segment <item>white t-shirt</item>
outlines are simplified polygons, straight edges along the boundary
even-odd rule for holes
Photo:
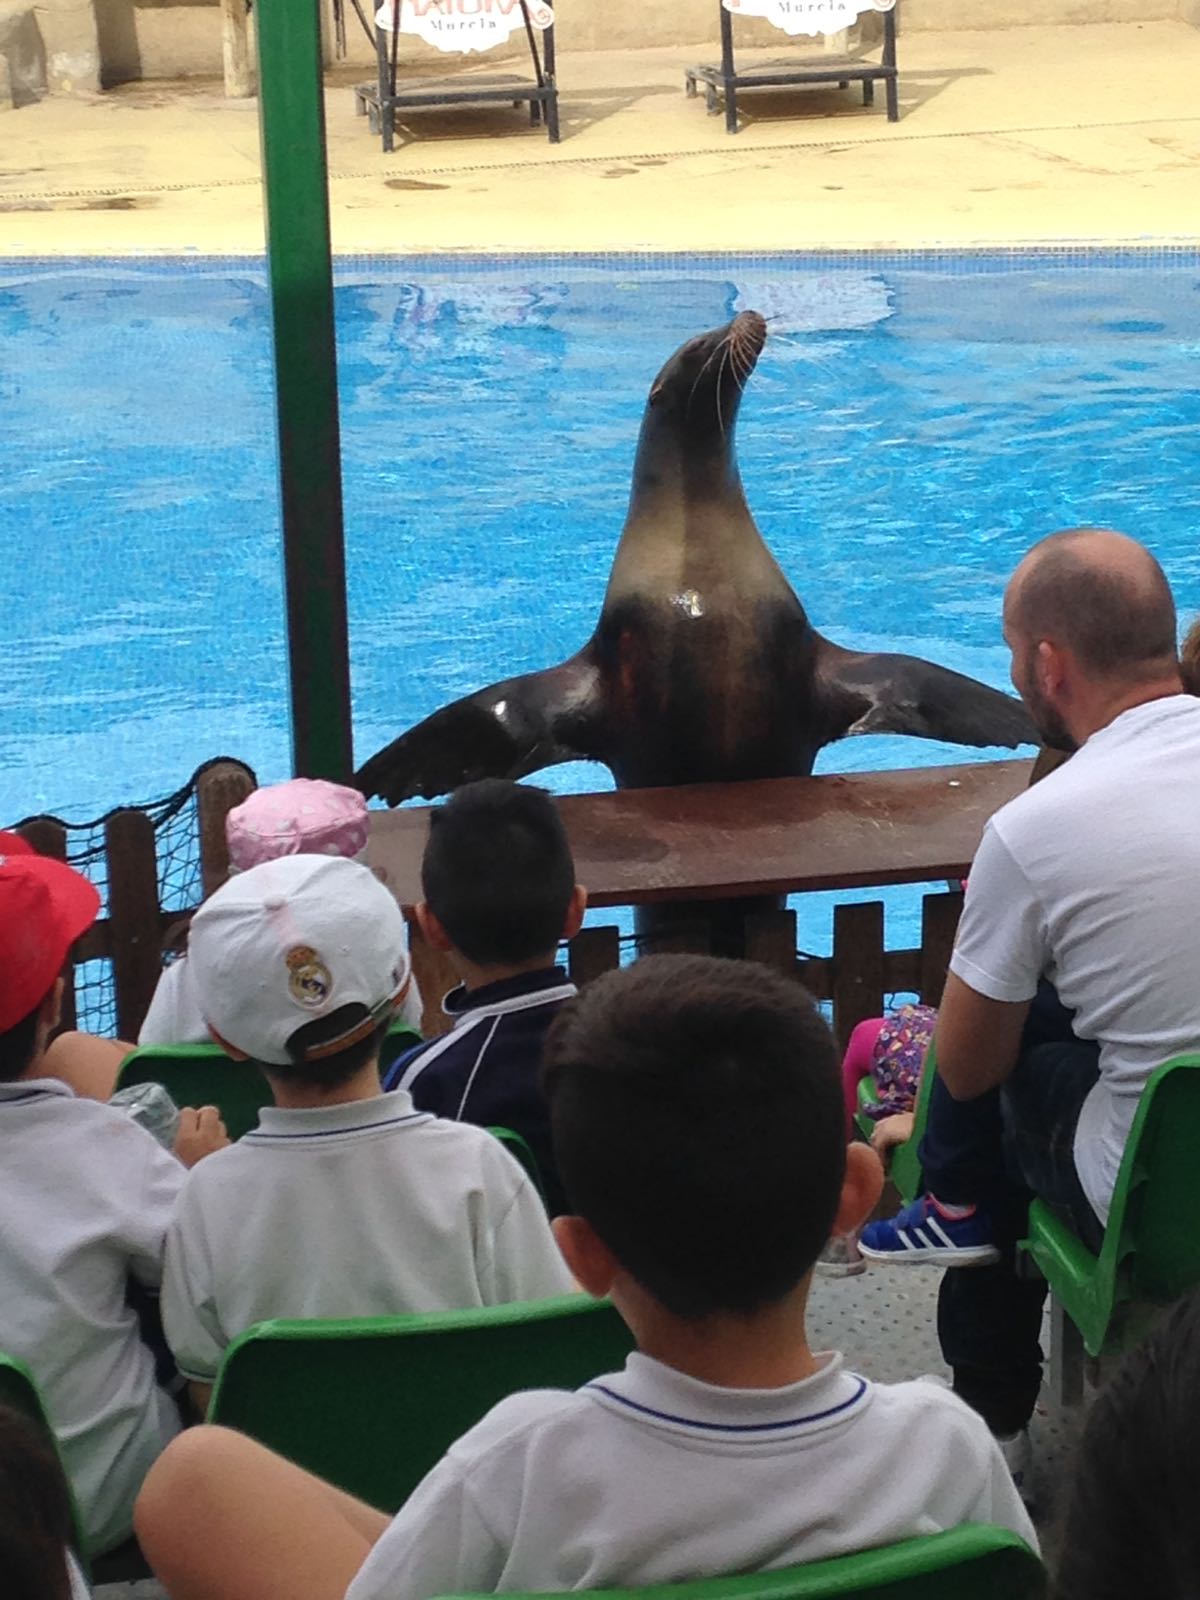
[[[1098,1215],[1105,1220],[1139,1095],[1152,1071],[1173,1055],[1200,1046],[1200,948],[1194,932],[1200,880],[1200,699],[1178,694],[1133,708],[1093,735],[1068,762],[999,810],[984,829],[950,966],[977,993],[1002,1002],[1030,1000],[1042,974],[1053,982],[1064,1005],[1076,1012],[1073,1027],[1079,1038],[1099,1042],[1100,1079],[1082,1106],[1073,1152],[1082,1187]]]
[[[211,1042],[211,1035],[202,1013],[187,956],[183,954],[162,971],[137,1039],[138,1046],[148,1046]],[[416,1030],[420,1029],[422,1018],[422,1001],[415,977],[410,974],[409,983],[398,1012],[403,1021]]]
[[[77,1097],[64,1082],[42,1079],[0,1084],[0,1348],[24,1361],[33,1372],[61,1449],[91,1547],[101,1552],[123,1541],[131,1531],[133,1501],[150,1466],[180,1425],[175,1407],[155,1382],[153,1358],[139,1338],[135,1313],[124,1304],[128,1275],[153,1290],[159,1284],[166,1230],[185,1175],[183,1167],[124,1112]]]
[[[641,1354],[633,1354],[622,1372],[594,1380],[576,1392],[532,1391],[508,1397],[451,1448],[393,1519],[348,1590],[345,1600],[421,1600],[430,1596],[499,1591],[563,1591],[658,1584],[817,1560],[973,1522],[1007,1526],[1037,1550],[1036,1536],[997,1447],[982,1419],[949,1392],[923,1380],[884,1387],[843,1369],[841,1355],[823,1354],[821,1370],[803,1382],[773,1390],[723,1389],[698,1381]]]
[[[236,1144],[209,1157],[189,1173],[168,1238],[162,1293],[163,1326],[180,1369],[188,1378],[211,1382],[226,1344],[248,1327],[264,1319],[401,1315],[538,1299],[569,1293],[576,1287],[554,1243],[541,1201],[524,1173],[493,1136],[470,1125],[445,1122],[415,1111],[408,1093],[399,1092],[309,1111],[264,1107],[258,1127]]]

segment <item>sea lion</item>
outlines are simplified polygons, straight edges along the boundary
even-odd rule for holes
[[[641,428],[630,505],[596,630],[584,649],[559,666],[496,683],[434,713],[372,757],[355,777],[363,791],[394,804],[413,796],[432,797],[484,776],[520,777],[552,764],[582,758],[606,763],[621,788],[809,774],[819,748],[852,733],[901,733],[978,746],[1036,744],[1038,735],[1019,700],[917,657],[847,651],[819,635],[758,531],[743,493],[734,450],[734,430],[742,392],[766,341],[767,326],[761,314],[746,310],[724,327],[686,342],[653,381]]]

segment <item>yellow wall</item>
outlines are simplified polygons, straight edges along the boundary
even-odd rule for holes
[[[95,0],[105,82],[221,73],[220,23],[216,0],[206,4],[179,4],[172,0]],[[677,46],[682,58],[691,58],[697,46],[714,47],[718,37],[717,0],[558,0],[556,37],[560,51]],[[979,0],[967,10],[960,0],[901,0],[904,30],[983,29],[1033,24],[1144,21],[1178,18],[1200,26],[1200,0]],[[409,36],[401,37],[403,61],[452,68],[464,58],[443,55]],[[350,63],[367,67],[374,57],[347,0]],[[760,21],[746,20],[738,23],[738,39],[747,43],[777,44],[784,36]],[[524,40],[515,35],[513,47],[488,54],[488,62],[524,53]],[[322,0],[327,22],[328,59],[333,62],[330,0]],[[569,93],[570,83],[560,75],[560,85]],[[377,0],[363,6],[370,17]]]

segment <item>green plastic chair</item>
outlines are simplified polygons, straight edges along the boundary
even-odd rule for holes
[[[216,1044],[147,1045],[134,1051],[122,1063],[117,1082],[118,1089],[149,1082],[161,1083],[178,1106],[216,1105],[231,1139],[237,1140],[257,1125],[260,1108],[274,1103],[270,1088],[262,1074],[249,1062],[232,1060]]]
[[[380,1053],[380,1068],[381,1076],[391,1066],[398,1056],[424,1041],[419,1031],[399,1018],[389,1026]]]
[[[44,1430],[61,1462],[61,1453],[35,1379],[27,1366],[17,1358],[0,1352],[0,1401],[17,1411]],[[73,1490],[68,1479],[68,1490],[70,1501],[75,1552],[86,1572],[87,1551],[80,1514]]]
[[[914,1110],[914,1128],[910,1139],[892,1150],[888,1174],[905,1205],[909,1203],[921,1192],[922,1174],[918,1152],[925,1127],[937,1068],[934,1042],[931,1041],[922,1070]],[[855,1120],[860,1133],[869,1141],[875,1123],[862,1108],[878,1099],[873,1078],[869,1074],[859,1082],[858,1095],[859,1111]]]
[[[502,1399],[525,1388],[575,1388],[599,1375],[622,1367],[634,1341],[612,1304],[574,1295],[537,1302],[384,1319],[268,1321],[235,1338],[222,1357],[207,1420],[239,1429],[311,1471],[384,1511],[394,1512],[451,1444]]]
[[[877,1600],[1036,1600],[1045,1593],[1045,1574],[1040,1560],[1015,1533],[991,1525],[966,1525],[959,1528],[837,1558],[751,1575],[711,1578],[651,1587],[589,1591],[592,1600],[831,1600],[835,1597]],[[509,1600],[534,1600],[534,1596],[514,1595]],[[544,1594],[536,1600],[566,1600]]]
[[[232,1060],[216,1043],[143,1046],[131,1053],[121,1065],[117,1082],[118,1089],[149,1082],[161,1083],[178,1106],[215,1105],[220,1112],[230,1138],[235,1141],[257,1126],[261,1108],[274,1104],[271,1089],[263,1075],[249,1062]],[[419,1033],[399,1020],[389,1028],[381,1054],[381,1064],[387,1066],[400,1052],[421,1041]]]
[[[1154,1071],[1141,1095],[1116,1182],[1108,1221],[1099,1255],[1089,1250],[1069,1226],[1039,1199],[1031,1204],[1027,1237],[1021,1245],[1046,1280],[1063,1318],[1055,1325],[1055,1338],[1069,1343],[1054,1354],[1061,1363],[1065,1399],[1077,1398],[1082,1386],[1081,1346],[1093,1359],[1112,1354],[1136,1341],[1161,1309],[1200,1283],[1200,1196],[1195,1171],[1200,1142],[1200,1052],[1176,1057]]]
[[[520,1164],[533,1184],[544,1204],[547,1198],[537,1161],[525,1138],[515,1131],[504,1126],[494,1125],[486,1129],[490,1134],[501,1142]]]

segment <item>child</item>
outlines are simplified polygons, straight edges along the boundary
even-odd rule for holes
[[[452,1031],[401,1056],[385,1076],[384,1088],[407,1088],[417,1108],[457,1121],[509,1127],[526,1139],[537,1162],[552,1216],[565,1207],[551,1148],[548,1115],[539,1080],[543,1040],[552,1020],[576,990],[555,962],[557,943],[579,931],[586,901],[585,891],[577,884],[568,840],[554,803],[544,791],[503,780],[485,780],[461,787],[445,805],[433,811],[422,867],[423,902],[416,907],[417,920],[429,944],[447,953],[463,982],[446,997],[443,1007],[455,1019]]]
[[[1091,1407],[1079,1445],[1062,1530],[1062,1550],[1053,1592],[1057,1600],[1194,1600],[1200,1568],[1200,1533],[1196,1452],[1200,1429],[1200,1294],[1194,1291],[1172,1310],[1143,1344],[1127,1354]]]
[[[168,1237],[161,1307],[168,1343],[202,1408],[226,1345],[235,1335],[264,1318],[382,1315],[461,1308],[570,1293],[575,1286],[558,1255],[539,1199],[529,1180],[490,1134],[416,1113],[406,1093],[382,1094],[377,1065],[380,1044],[403,989],[407,968],[404,921],[394,900],[367,868],[338,857],[295,855],[263,863],[227,882],[199,909],[192,923],[189,957],[196,994],[211,1031],[232,1057],[254,1063],[270,1082],[276,1104],[261,1111],[259,1126],[186,1182]]]
[[[86,1600],[87,1589],[71,1547],[73,1534],[69,1490],[51,1441],[40,1426],[7,1405],[0,1405],[0,1571],[3,1575],[5,1600]]]
[[[76,940],[93,924],[100,900],[89,881],[62,863],[33,854],[0,855],[0,1217],[0,1349],[27,1362],[37,1380],[76,1494],[90,1548],[99,1554],[120,1544],[130,1535],[133,1499],[149,1466],[180,1423],[170,1396],[156,1384],[154,1358],[139,1338],[138,1319],[125,1300],[128,1279],[153,1292],[159,1283],[166,1226],[185,1176],[183,1165],[123,1112],[75,1095],[66,1083],[39,1074],[48,1038],[58,1019],[63,984],[59,975]],[[185,1113],[176,1154],[190,1162],[226,1141],[214,1109]]]
[[[853,1029],[842,1064],[843,1095],[845,1100],[848,1136],[853,1139],[859,1082],[869,1074],[874,1080],[878,1098],[865,1109],[876,1125],[870,1144],[881,1154],[910,1138],[913,1130],[913,1113],[923,1063],[936,1025],[937,1011],[933,1006],[905,1004],[887,1016],[864,1020]]]
[[[831,1230],[850,1231],[875,1203],[883,1181],[877,1156],[862,1144],[846,1150],[834,1041],[801,988],[752,963],[659,955],[597,980],[563,1011],[547,1039],[545,1076],[556,1154],[573,1213],[555,1219],[555,1234],[579,1281],[595,1295],[610,1294],[640,1347],[622,1370],[572,1392],[534,1391],[508,1397],[452,1448],[391,1522],[235,1433],[194,1429],[151,1475],[139,1504],[138,1531],[153,1567],[175,1599],[412,1600],[451,1594],[646,1585],[782,1567],[974,1522],[1006,1525],[1036,1548],[1035,1533],[984,1423],[951,1394],[927,1382],[878,1385],[846,1369],[839,1354],[810,1351],[804,1324],[813,1262]]]
[[[356,790],[324,780],[301,778],[257,789],[226,815],[225,830],[232,875],[273,859],[302,854],[361,858],[369,835],[369,815],[363,796]],[[162,973],[138,1037],[139,1046],[208,1042],[210,1035],[200,1009],[186,954],[178,956]],[[422,1001],[406,966],[406,986],[398,1010],[403,1019],[419,1030]]]

